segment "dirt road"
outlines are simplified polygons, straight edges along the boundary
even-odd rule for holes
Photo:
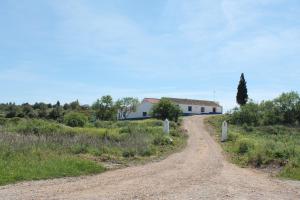
[[[99,175],[91,176],[40,181],[19,183],[19,184],[0,187],[0,199],[97,199],[180,199],[277,199],[300,199],[300,181],[284,181],[268,177],[266,174],[247,169],[242,169],[227,162],[223,157],[220,146],[215,142],[204,128],[203,117],[199,116],[185,118],[184,125],[188,131],[189,137],[187,146],[182,152],[173,154],[163,161],[107,172]]]

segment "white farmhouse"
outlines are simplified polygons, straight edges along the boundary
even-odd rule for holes
[[[192,115],[211,114],[222,114],[223,110],[219,103],[213,101],[199,100],[188,99],[172,98],[166,98],[168,99],[179,106],[181,109],[183,113],[183,115]],[[151,98],[144,98],[142,102],[137,106],[136,112],[133,112],[128,115],[127,119],[137,119],[150,118],[151,116],[151,110],[154,104],[158,103],[161,99]],[[119,119],[122,119],[122,115],[120,112],[119,117]]]

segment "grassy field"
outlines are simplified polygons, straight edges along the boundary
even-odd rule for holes
[[[186,137],[181,130],[179,125],[175,123],[171,122],[171,131],[169,135],[164,134],[162,130],[162,121],[156,120],[109,122],[99,121],[92,125],[82,128],[73,128],[54,122],[36,119],[26,119],[14,118],[10,119],[0,118],[0,185],[27,180],[33,180],[100,173],[106,170],[103,164],[108,163],[121,164],[119,165],[124,166],[132,162],[137,162],[160,157],[176,150],[185,145]]]
[[[276,176],[299,180],[300,180],[300,127],[276,125],[268,126],[256,126],[258,127],[243,125],[245,126],[239,126],[230,124],[229,126],[228,141],[223,143],[222,146],[226,152],[230,155],[231,161],[243,167],[249,166],[278,172]],[[215,116],[207,119],[206,123],[212,126],[215,130],[217,141],[220,137],[222,121],[227,120],[226,116]]]

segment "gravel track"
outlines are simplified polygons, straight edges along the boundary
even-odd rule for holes
[[[203,121],[204,116],[192,116],[184,119],[184,125],[188,132],[189,137],[187,146],[183,151],[171,155],[162,161],[150,163],[142,166],[135,166],[117,170],[109,171],[99,175],[38,181],[34,181],[26,182],[0,187],[0,199],[10,200],[11,199],[18,199],[22,200],[33,199],[101,199],[105,200],[114,199],[177,199],[181,200],[186,199],[272,199],[289,199],[293,200],[300,199],[300,181],[281,180],[270,177],[266,174],[253,170],[240,168],[226,161],[223,155],[220,147],[209,134],[205,128]]]

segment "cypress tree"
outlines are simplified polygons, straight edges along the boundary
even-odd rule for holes
[[[248,94],[247,87],[246,83],[247,84],[244,77],[244,73],[242,73],[240,79],[239,84],[237,90],[238,88],[236,99],[237,103],[241,106],[246,104],[248,100]]]

